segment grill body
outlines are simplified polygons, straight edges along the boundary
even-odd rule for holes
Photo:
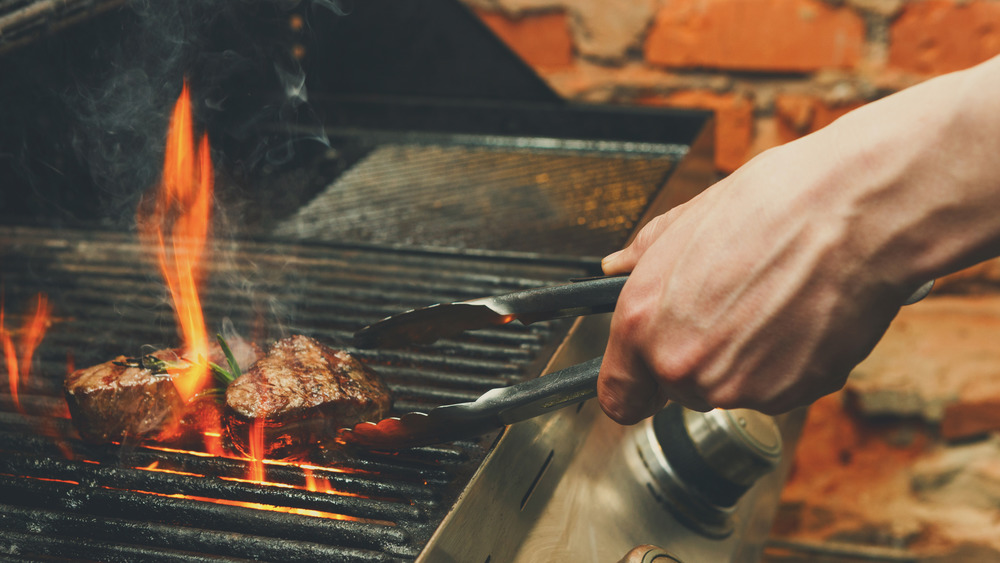
[[[219,216],[202,300],[210,329],[226,326],[260,344],[291,334],[305,334],[353,352],[387,380],[395,397],[395,414],[474,399],[484,392],[594,357],[604,349],[608,317],[514,325],[468,333],[427,347],[393,350],[350,350],[350,335],[365,324],[410,308],[550,284],[600,273],[600,256],[622,247],[647,219],[691,198],[714,180],[708,114],[565,104],[456,1],[368,0],[349,17],[308,14],[316,29],[306,66],[308,111],[243,119],[239,111],[286,105],[285,85],[249,71],[209,84],[196,64],[191,87],[205,86],[201,117],[217,149]],[[587,506],[565,502],[590,475],[615,484],[620,469],[607,463],[608,444],[622,442],[625,431],[607,422],[593,401],[468,441],[393,454],[326,448],[307,463],[266,461],[263,483],[247,479],[250,461],[237,455],[211,455],[204,444],[87,444],[75,433],[61,394],[66,370],[178,344],[173,314],[154,262],[140,247],[132,228],[135,205],[156,174],[162,114],[147,120],[154,135],[117,131],[113,144],[87,144],[99,122],[77,113],[80,101],[66,98],[81,77],[98,76],[131,36],[115,37],[143,22],[125,5],[108,1],[90,20],[7,50],[0,71],[24,78],[29,90],[0,85],[0,140],[16,157],[0,161],[14,188],[0,195],[0,244],[6,323],[17,326],[38,291],[52,300],[54,320],[17,395],[0,384],[0,555],[59,560],[122,560],[525,561],[620,555],[639,542],[679,542],[684,528],[654,508],[642,513],[632,485],[613,497],[636,505],[634,516],[606,510],[608,518],[636,518],[643,524],[607,535],[600,551],[568,548],[600,523],[602,497]],[[751,558],[762,532],[749,523],[768,522],[774,508],[752,509],[748,504],[741,538],[711,545],[714,560]],[[247,29],[278,28],[288,13],[254,13],[262,26],[215,30],[206,50],[231,39],[236,52],[257,42]],[[112,147],[123,165],[110,170],[91,160]],[[205,108],[233,90],[249,93],[214,113]],[[754,495],[774,499],[781,475]]]

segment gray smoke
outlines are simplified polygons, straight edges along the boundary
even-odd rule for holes
[[[103,205],[110,217],[120,217],[121,226],[130,225],[140,196],[158,181],[169,114],[186,77],[190,81],[197,129],[209,131],[216,161],[224,158],[243,175],[264,164],[281,164],[293,158],[295,141],[292,128],[271,127],[262,135],[261,124],[319,121],[308,104],[304,70],[288,50],[291,40],[287,17],[296,9],[308,15],[308,8],[318,7],[342,14],[348,12],[341,1],[317,0],[304,4],[297,0],[135,0],[126,6],[132,13],[129,24],[107,55],[106,72],[77,78],[77,87],[64,96],[79,120],[71,143],[102,192]],[[310,140],[325,142],[321,135]]]

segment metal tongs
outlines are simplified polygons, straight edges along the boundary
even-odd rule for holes
[[[512,423],[528,419],[596,396],[596,384],[602,358],[598,358],[531,380],[507,387],[489,390],[475,401],[441,406],[424,413],[413,412],[374,423],[366,422],[341,431],[339,437],[347,442],[370,448],[391,450],[435,444],[478,436]],[[359,347],[397,347],[414,344],[430,344],[441,338],[453,337],[467,330],[503,325],[515,321],[526,325],[533,322],[613,311],[627,276],[609,276],[575,280],[563,285],[532,289],[456,303],[439,304],[394,315],[359,330],[354,336],[354,344]]]
[[[413,412],[375,422],[365,422],[340,430],[339,437],[346,442],[374,449],[391,450],[430,445],[478,436],[512,423],[532,418],[594,397],[602,356],[532,380],[507,387],[489,390],[473,402],[446,405],[435,408],[426,413]],[[628,276],[609,276],[578,280],[562,285],[533,289],[456,303],[439,304],[394,315],[361,329],[353,336],[357,347],[398,347],[413,344],[430,344],[441,338],[455,336],[467,330],[503,325],[515,321],[527,324],[538,321],[613,311]],[[932,281],[920,287],[903,305],[908,305],[923,299],[934,285]]]

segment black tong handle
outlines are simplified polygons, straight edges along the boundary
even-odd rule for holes
[[[493,310],[502,314],[506,313],[515,314],[518,320],[526,325],[536,321],[610,312],[614,311],[621,290],[628,278],[627,275],[588,278],[562,285],[524,290],[474,301],[486,304]]]
[[[447,422],[446,427],[453,428],[456,433],[465,436],[474,436],[506,425],[525,420],[583,401],[596,396],[596,387],[603,356],[537,378],[508,387],[492,389],[473,402],[439,407],[427,414],[438,423]]]

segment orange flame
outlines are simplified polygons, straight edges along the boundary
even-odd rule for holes
[[[21,350],[23,363],[21,377],[22,383],[27,383],[34,353],[41,342],[50,324],[52,308],[46,295],[39,293],[36,297],[35,314],[26,322],[22,332]]]
[[[248,480],[258,482],[263,482],[265,478],[264,467],[263,463],[264,457],[264,431],[263,420],[258,418],[251,423],[249,430],[249,456],[250,460],[248,476]]]
[[[203,442],[206,452],[218,457],[222,457],[226,452],[222,438],[221,421],[217,418],[205,422],[209,429],[203,430]]]
[[[316,492],[319,490],[319,486],[318,482],[313,473],[312,469],[307,467],[303,467],[303,474],[305,479],[306,489],[312,492]]]
[[[36,305],[34,314],[24,322],[20,331],[21,336],[19,346],[15,346],[11,332],[5,328],[5,310],[4,303],[0,299],[0,345],[3,351],[8,377],[9,388],[12,399],[19,412],[25,413],[19,401],[19,387],[28,382],[34,354],[50,324],[52,309],[46,295],[39,293],[36,297]]]
[[[312,492],[319,492],[332,493],[333,491],[332,487],[328,479],[316,477],[310,467],[306,466],[302,466],[306,489]]]
[[[146,215],[140,205],[138,223],[145,243],[155,248],[160,270],[168,286],[184,344],[186,358],[191,361],[191,366],[172,374],[175,386],[182,399],[187,401],[207,385],[211,377],[207,362],[209,355],[209,342],[197,287],[201,278],[201,269],[210,233],[214,179],[207,135],[202,135],[195,149],[189,89],[186,81],[174,109],[167,139],[162,180],[156,193],[151,212]]]
[[[19,399],[18,391],[19,385],[18,377],[19,371],[16,351],[12,340],[8,332],[2,329],[2,316],[0,316],[0,340],[2,344],[8,376],[9,387],[13,402],[19,411],[23,412]]]

